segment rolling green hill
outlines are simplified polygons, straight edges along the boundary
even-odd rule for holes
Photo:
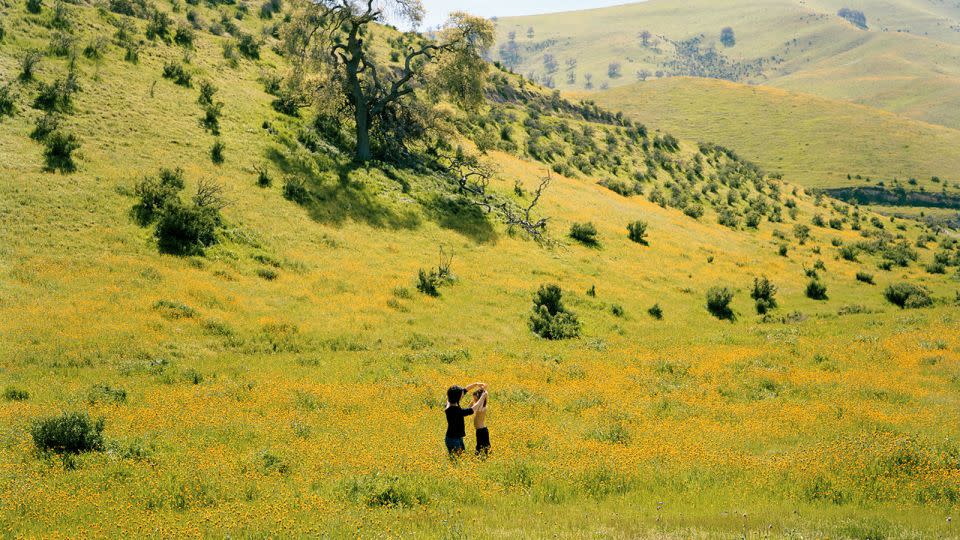
[[[701,76],[768,85],[872,106],[917,119],[956,128],[960,126],[960,21],[957,7],[948,2],[907,0],[861,3],[869,25],[865,31],[836,15],[840,2],[804,2],[797,0],[733,0],[724,2],[655,0],[610,8],[527,17],[498,19],[498,59],[519,72],[560,89],[593,90],[632,84],[642,77]],[[735,32],[736,44],[728,48],[719,42],[721,29],[730,26]],[[611,76],[608,66],[619,63],[619,76]],[[645,45],[640,33],[644,31],[651,33]],[[545,55],[551,55],[553,61],[545,63]]]
[[[621,110],[636,120],[660,126],[685,138],[714,141],[734,149],[772,172],[777,172],[803,185],[824,188],[876,185],[880,181],[890,185],[895,178],[912,191],[921,188],[935,192],[960,193],[960,131],[908,119],[888,112],[806,94],[798,94],[771,87],[747,85],[709,79],[670,78],[620,87],[597,93],[583,95],[612,110]],[[917,180],[915,187],[906,183],[911,177]]]
[[[916,221],[887,218],[855,206],[811,194],[788,178],[771,178],[724,147],[672,136],[593,105],[569,101],[504,72],[491,69],[480,108],[467,111],[443,100],[415,102],[450,144],[490,167],[487,203],[504,200],[547,220],[548,241],[541,245],[490,215],[422,151],[406,162],[354,163],[340,128],[324,123],[323,104],[290,111],[278,87],[291,68],[278,39],[285,16],[243,4],[55,4],[0,1],[0,475],[0,535],[43,538],[238,537],[426,538],[501,537],[721,538],[759,536],[907,538],[954,536],[960,430],[960,339],[956,306],[960,243]],[[492,455],[451,460],[444,449],[444,393],[450,384],[489,382]],[[186,251],[169,244],[208,224],[214,232]],[[380,39],[384,63],[401,37],[382,27],[367,38]],[[304,4],[268,2],[290,13]],[[169,41],[155,34],[169,16]]]

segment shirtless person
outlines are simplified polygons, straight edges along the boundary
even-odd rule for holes
[[[485,386],[482,390],[478,390],[473,393],[474,419],[474,423],[476,431],[476,453],[479,458],[487,458],[491,447],[489,431],[485,425],[486,411],[487,413],[488,394]]]

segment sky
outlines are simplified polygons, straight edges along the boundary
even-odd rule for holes
[[[427,12],[423,28],[429,28],[443,23],[446,19],[448,14],[453,11],[465,11],[472,14],[486,17],[527,15],[594,8],[629,3],[636,0],[422,0]]]

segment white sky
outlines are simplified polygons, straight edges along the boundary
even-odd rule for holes
[[[499,16],[503,17],[595,8],[630,3],[637,0],[422,0],[427,12],[423,28],[429,28],[442,23],[446,20],[448,14],[453,11],[465,11],[472,14],[486,17]]]

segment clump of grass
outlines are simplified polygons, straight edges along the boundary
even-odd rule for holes
[[[554,340],[571,339],[579,336],[581,325],[576,315],[566,309],[562,302],[562,289],[556,284],[545,284],[540,286],[533,298],[533,312],[530,317],[529,324],[532,331],[545,339]]]
[[[283,195],[286,199],[299,204],[306,204],[311,198],[309,190],[307,188],[306,184],[302,178],[293,176],[289,176],[285,178],[283,188]]]
[[[125,403],[127,400],[127,393],[125,389],[111,386],[103,383],[98,383],[92,387],[88,393],[87,400],[91,405],[102,402],[117,403]]]
[[[73,412],[36,420],[31,424],[31,436],[37,449],[44,452],[52,452],[60,454],[76,454],[84,452],[99,451],[103,449],[104,441],[102,433],[105,426],[105,420],[101,418],[93,422],[86,413]]]
[[[3,398],[7,401],[24,401],[29,399],[30,395],[28,391],[16,387],[10,386],[4,390],[3,394]]]
[[[856,281],[869,284],[875,284],[874,277],[873,275],[865,272],[859,271],[856,275]]]
[[[186,319],[198,317],[198,312],[193,308],[183,303],[169,300],[159,300],[153,304],[153,309],[157,311],[166,318],[171,319]]]
[[[345,483],[344,492],[347,499],[371,508],[410,508],[429,503],[429,497],[425,491],[419,488],[409,481],[396,476],[375,472],[367,475],[352,478]]]

